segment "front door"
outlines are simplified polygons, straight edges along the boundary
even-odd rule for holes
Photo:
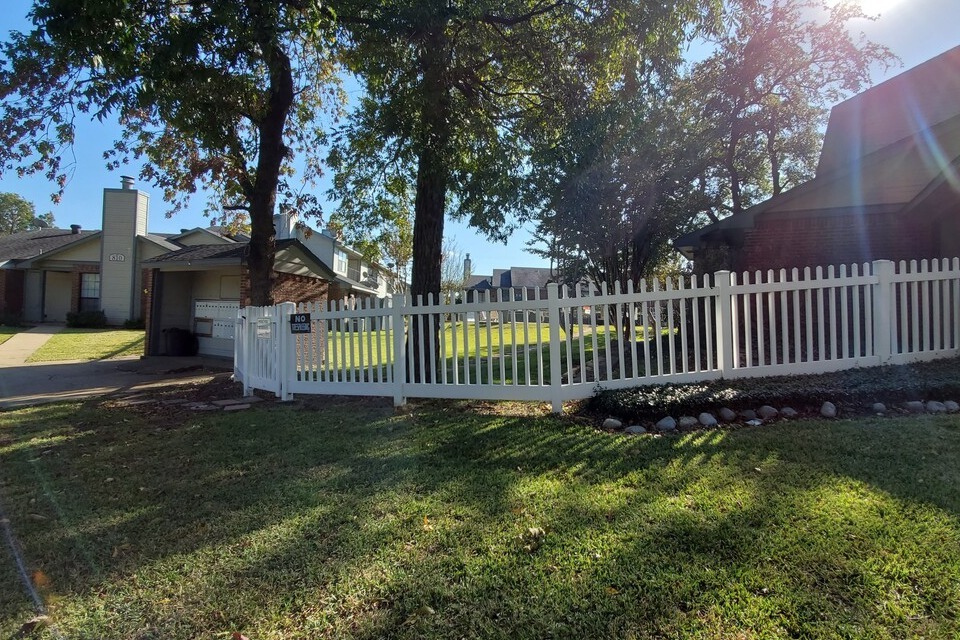
[[[68,272],[60,272],[46,271],[44,294],[44,322],[65,322],[67,313],[71,310],[72,282],[72,274]]]

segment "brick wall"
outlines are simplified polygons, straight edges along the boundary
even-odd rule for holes
[[[939,245],[932,221],[925,216],[904,216],[897,213],[883,213],[857,214],[845,212],[840,214],[772,214],[759,217],[754,228],[745,232],[742,248],[732,252],[730,266],[735,272],[826,265],[861,263],[878,259],[905,260],[938,257]]]
[[[280,272],[275,272],[272,296],[275,303],[288,302],[309,302],[326,301],[331,289],[335,289],[335,285],[321,279]],[[246,269],[241,272],[240,289],[240,307],[251,305],[250,282]]]
[[[18,318],[23,315],[24,297],[24,286],[25,272],[20,270],[0,270],[0,315],[7,315]]]
[[[145,332],[144,355],[155,355],[151,350],[151,335],[152,303],[154,291],[154,284],[156,280],[157,269],[152,269],[142,268],[141,281],[142,288],[141,295],[141,312],[145,327]]]
[[[276,303],[285,302],[322,302],[327,301],[331,286],[328,281],[310,277],[278,272],[275,276],[273,291],[273,298]],[[245,295],[243,289],[245,277],[241,279],[241,296]]]

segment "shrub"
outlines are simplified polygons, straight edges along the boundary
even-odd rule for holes
[[[819,407],[825,400],[855,410],[875,401],[894,403],[912,400],[953,399],[960,397],[960,369],[957,357],[925,363],[855,369],[825,374],[718,380],[698,383],[653,385],[624,390],[600,391],[590,401],[589,408],[602,413],[635,420],[655,420],[667,415],[695,415],[703,411],[716,411],[725,406],[735,410],[757,407],[766,404],[778,407],[791,406],[797,409]]]
[[[133,330],[140,330],[145,329],[145,322],[142,317],[135,319],[129,319],[125,321],[123,325],[124,329]]]
[[[10,312],[0,312],[0,326],[18,327],[22,326],[22,317],[18,313]]]
[[[70,312],[67,314],[66,323],[68,327],[77,328],[104,328],[107,324],[107,319],[105,313],[101,310],[96,311],[88,311]]]

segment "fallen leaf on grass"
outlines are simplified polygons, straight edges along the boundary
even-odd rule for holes
[[[408,617],[404,623],[406,625],[411,625],[424,618],[434,615],[435,611],[428,605],[425,605],[418,608]]]
[[[43,571],[39,570],[35,570],[32,574],[32,581],[36,588],[43,590],[48,589],[51,585],[51,580]]]

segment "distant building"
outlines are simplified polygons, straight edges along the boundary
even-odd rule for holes
[[[526,267],[512,267],[508,269],[495,269],[492,275],[468,275],[466,285],[469,300],[475,299],[470,293],[490,291],[491,299],[496,299],[498,290],[502,290],[502,299],[520,299],[525,290],[527,299],[537,299],[546,297],[546,284],[557,282],[555,273],[550,268]]]

